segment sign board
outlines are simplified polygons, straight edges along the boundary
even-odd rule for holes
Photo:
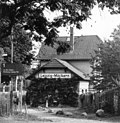
[[[38,75],[37,73],[35,77],[38,78],[71,78],[71,74],[69,73],[39,73]]]
[[[1,74],[4,75],[8,75],[13,76],[16,75],[14,76],[18,75],[22,75],[24,70],[22,64],[12,63],[3,63],[1,67]]]

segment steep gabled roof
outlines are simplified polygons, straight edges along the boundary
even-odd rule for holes
[[[93,55],[96,53],[93,51],[98,49],[98,44],[99,44],[103,41],[96,35],[90,35],[88,36],[75,36],[74,39],[74,51],[69,53],[65,53],[61,55],[57,55],[56,49],[49,46],[43,45],[42,46],[40,50],[38,55],[38,59],[44,60],[48,60],[54,58],[58,58],[64,60],[68,60],[73,59],[71,60],[84,59],[82,60],[87,59],[91,59],[91,55]],[[58,40],[61,41],[68,41],[69,39],[69,37],[59,37]]]

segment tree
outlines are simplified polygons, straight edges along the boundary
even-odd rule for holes
[[[12,37],[10,36],[9,36],[1,40],[0,45],[2,47],[3,47],[5,53],[7,53],[7,57],[5,57],[5,61],[10,62],[11,52],[11,39],[13,41],[14,49],[13,48],[14,52],[13,50],[14,54],[13,52],[14,55],[13,60],[14,58],[14,62],[18,63],[27,64],[25,65],[30,65],[32,60],[33,60],[33,56],[35,55],[30,52],[32,49],[32,40],[31,40],[29,35],[22,29],[21,25],[17,24],[16,24],[13,29],[13,31],[12,35],[13,39],[10,38]]]
[[[81,22],[85,20],[90,17],[91,13],[91,9],[98,3],[100,8],[108,7],[111,9],[111,13],[119,13],[120,7],[119,8],[120,3],[119,0],[56,0],[45,0],[47,1],[41,0],[1,0],[0,3],[0,41],[12,34],[11,33],[12,29],[14,28],[16,24],[20,24],[22,29],[26,30],[30,30],[31,36],[37,41],[43,41],[44,39],[45,44],[53,46],[55,41],[58,36],[58,32],[57,28],[63,26],[67,26],[73,24],[78,28],[80,29],[81,27]],[[69,46],[63,43],[62,44],[57,42],[60,46],[57,50],[58,54],[63,53],[67,51],[66,48],[70,49],[69,48]],[[61,13],[51,21],[47,18],[45,13],[46,11],[54,13],[57,12]],[[28,58],[33,56],[29,54]],[[37,33],[37,35],[34,34]]]
[[[99,47],[100,49],[97,53],[96,51],[96,55],[93,60],[95,60],[97,59],[96,65],[94,61],[92,65],[93,71],[92,70],[93,77],[92,75],[92,80],[95,85],[97,85],[96,87],[99,89],[104,89],[116,87],[116,85],[119,86],[119,83],[118,85],[117,80],[119,80],[120,76],[119,78],[120,70],[120,27],[119,25],[117,30],[116,28],[112,34],[113,39],[108,41],[103,42]],[[96,74],[97,73],[99,74]]]
[[[65,53],[67,48],[69,49],[69,45],[65,43],[61,43],[58,41],[56,41],[57,36],[58,38],[57,32],[58,34],[57,28],[61,26],[65,26],[68,24],[75,24],[77,28],[81,28],[81,24],[79,23],[86,19],[87,19],[90,14],[90,11],[94,4],[95,4],[94,0],[83,1],[75,0],[72,1],[68,0],[56,0],[58,1],[52,0],[45,0],[47,1],[41,0],[1,0],[0,3],[0,42],[3,44],[0,46],[4,47],[5,51],[9,54],[7,55],[10,56],[10,48],[9,49],[10,43],[10,38],[12,34],[12,30],[15,31],[14,34],[14,47],[15,45],[14,54],[14,61],[21,61],[21,63],[30,64],[31,60],[33,56],[29,51],[31,47],[29,46],[31,45],[30,38],[28,39],[27,40],[26,36],[21,36],[25,30],[29,30],[30,31],[30,35],[28,35],[32,37],[37,41],[43,41],[44,39],[45,44],[53,46],[55,42],[59,45],[57,50],[58,54],[63,53]],[[52,20],[54,21],[49,21],[45,15],[45,11],[54,12],[59,11],[61,14],[57,17]],[[16,25],[20,25],[21,31],[20,29],[17,33],[16,31]],[[19,41],[15,41],[16,39],[18,40],[19,38]],[[21,41],[25,39],[25,42]],[[20,37],[17,36],[18,33]],[[9,60],[10,62],[10,57],[9,58],[8,62]],[[36,33],[37,35],[34,34]]]
[[[101,8],[104,8],[105,6],[109,7],[115,14],[115,9],[118,13],[120,8],[119,5],[120,5],[119,1],[113,0],[56,0],[45,0],[47,1],[41,0],[1,0],[0,3],[0,40],[10,35],[11,33],[12,28],[16,23],[20,23],[23,27],[23,28],[27,30],[28,29],[32,32],[30,33],[36,32],[40,35],[34,38],[38,41],[40,41],[44,38],[45,39],[45,43],[49,45],[54,43],[55,39],[58,35],[56,34],[58,33],[57,28],[62,26],[66,26],[72,24],[73,24],[78,28],[80,29],[81,27],[81,22],[87,19],[91,14],[91,10],[97,2]],[[48,11],[53,13],[57,11],[61,14],[57,17],[56,17],[51,21],[49,21],[45,15],[45,11]],[[118,8],[118,9],[115,8],[119,7]]]
[[[81,1],[77,0],[78,1],[62,0],[56,0],[58,1],[52,0],[45,0],[47,1],[41,0],[12,0],[11,2],[8,0],[5,1],[1,1],[0,4],[0,14],[1,22],[4,21],[4,23],[0,26],[4,25],[4,28],[1,28],[2,32],[3,32],[0,36],[2,38],[7,36],[11,34],[11,29],[14,24],[19,22],[20,23],[22,24],[25,29],[30,29],[31,31],[35,31],[40,35],[39,40],[42,36],[43,35],[46,39],[46,43],[48,44],[53,41],[55,36],[57,36],[56,32],[57,34],[56,26],[57,28],[63,25],[66,26],[67,23],[73,24],[72,23],[76,24],[77,27],[80,27],[80,21],[82,21],[86,19],[89,16],[91,7],[95,4],[94,1],[95,0],[83,1],[85,0]],[[46,10],[53,12],[57,10],[58,11],[62,12],[62,16],[58,16],[60,17],[54,19],[52,22],[48,21],[44,14],[45,9]]]
[[[13,39],[11,39],[11,36],[9,36],[1,40],[0,45],[0,47],[3,47],[4,51],[7,55],[8,56],[4,57],[4,61],[2,62],[7,62],[7,63],[11,62],[11,40],[13,41],[14,49],[13,47],[13,52],[14,56],[13,59],[14,63],[22,63],[22,64],[24,68],[24,75],[26,78],[26,73],[27,75],[30,70],[29,67],[30,69],[31,62],[34,58],[34,54],[31,52],[32,48],[32,41],[30,37],[21,26],[20,24],[16,24],[13,29],[13,31],[12,35]],[[9,83],[11,79],[11,77],[10,76],[2,75],[2,76],[1,80],[3,84],[9,84]]]

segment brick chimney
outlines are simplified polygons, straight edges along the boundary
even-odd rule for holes
[[[74,31],[73,33],[73,27],[70,27],[70,45],[72,53],[74,50],[74,33],[73,35]]]

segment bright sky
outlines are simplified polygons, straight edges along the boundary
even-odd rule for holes
[[[86,20],[88,21],[83,21],[82,24],[82,28],[81,30],[75,29],[74,30],[74,34],[75,36],[88,35],[98,35],[104,42],[104,39],[109,39],[111,34],[118,25],[120,25],[120,14],[118,15],[111,15],[108,10],[108,9],[103,10],[99,9],[98,9],[97,5],[92,11],[92,14],[91,19]],[[69,33],[70,27],[62,28],[63,27],[59,28],[60,34],[59,32],[59,36],[67,36],[71,35]],[[52,20],[56,15],[51,13],[48,11],[45,12],[46,16],[50,19],[48,20]],[[33,51],[37,52],[36,53],[36,55],[39,51],[39,47],[37,42],[34,42],[35,46],[34,44]],[[59,15],[59,13],[56,14]]]
[[[90,20],[89,18],[87,21],[82,22],[82,28],[81,30],[75,29],[74,30],[74,34],[75,36],[86,35],[98,35],[102,40],[106,39],[110,39],[109,38],[111,34],[117,26],[118,25],[120,24],[120,14],[118,15],[111,15],[108,10],[107,8],[103,11],[96,6],[92,11],[92,15]],[[62,36],[69,35],[69,28],[61,28],[59,29],[60,31],[59,35]]]
[[[108,10],[107,8],[103,10],[102,10],[96,6],[95,6],[93,10],[92,9],[92,14],[91,19],[86,20],[88,21],[83,21],[82,24],[82,29],[78,30],[79,29],[74,29],[74,36],[89,35],[98,35],[104,42],[104,39],[109,39],[111,34],[114,30],[120,23],[120,14],[116,15],[111,15]],[[59,30],[60,31],[59,36],[69,36],[70,27],[65,27],[67,28],[60,27]],[[46,18],[47,16],[50,21],[53,20],[54,17],[60,15],[60,13],[59,12],[55,13],[50,13],[50,12],[46,10],[45,12]],[[35,46],[33,47],[33,51],[36,51],[36,55],[39,51],[39,48],[38,43],[34,42]]]

